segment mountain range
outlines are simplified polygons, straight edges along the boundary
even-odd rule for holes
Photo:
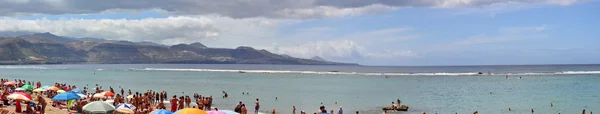
[[[310,59],[297,58],[285,55],[274,54],[266,50],[258,50],[251,47],[242,46],[234,49],[218,48],[210,48],[200,43],[180,44],[170,46],[149,42],[136,42],[117,40],[108,40],[100,38],[76,38],[59,36],[49,33],[36,33],[25,35],[0,37],[0,64],[84,64],[88,63],[95,64],[290,64],[313,65],[358,65],[351,63],[343,63],[326,61],[321,58],[316,60]]]

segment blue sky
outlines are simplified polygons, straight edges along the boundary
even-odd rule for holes
[[[71,1],[41,3],[40,8],[67,7],[62,9],[42,10],[33,10],[25,8],[15,8],[21,5],[40,5],[29,1],[3,1],[13,6],[0,9],[0,32],[14,32],[18,31],[35,32],[50,32],[58,35],[74,37],[96,37],[109,39],[139,41],[150,41],[170,45],[182,43],[200,42],[210,47],[233,48],[240,46],[250,46],[260,49],[265,49],[275,53],[305,58],[319,56],[332,61],[361,63],[365,65],[385,65],[404,66],[427,65],[485,65],[510,64],[600,64],[600,32],[597,32],[600,25],[600,5],[598,1],[558,0],[515,0],[511,2],[504,1],[466,0],[469,2],[457,2],[450,0],[432,3],[426,0],[417,0],[405,2],[346,1],[326,3],[318,0],[309,0],[300,2],[284,0],[274,3],[253,2],[243,6],[228,5],[224,3],[217,3],[223,7],[211,7],[213,2],[189,5],[192,1],[185,0],[149,2],[149,7],[145,7],[112,1],[113,6],[101,7],[103,3],[111,4],[111,0],[101,3],[97,6],[89,8],[83,6],[88,5]],[[243,1],[229,0],[233,2],[249,2]],[[181,6],[176,8],[170,6]]]

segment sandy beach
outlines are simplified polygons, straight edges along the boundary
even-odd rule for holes
[[[1,88],[3,100],[7,100],[10,105],[2,107],[2,113],[10,113],[39,114],[41,111],[32,107],[33,112],[25,112],[28,104],[24,101],[30,101],[36,104],[36,107],[40,106],[40,101],[37,96],[41,95],[46,102],[46,108],[44,112],[50,114],[52,114],[83,113],[76,110],[69,111],[52,106],[55,103],[60,103],[62,107],[66,107],[66,101],[53,101],[52,97],[65,94],[71,94],[75,97],[69,99],[75,101],[71,108],[82,109],[84,113],[85,111],[84,105],[89,104],[95,101],[100,101],[105,104],[110,105],[116,108],[116,104],[127,104],[131,107],[119,107],[122,108],[126,108],[132,111],[132,114],[145,114],[159,109],[169,110],[174,113],[176,110],[171,110],[172,101],[176,103],[175,107],[179,109],[190,108],[201,108],[201,110],[212,110],[212,108],[202,108],[197,106],[197,101],[202,107],[206,106],[203,104],[212,104],[212,97],[202,97],[198,94],[195,94],[193,99],[188,96],[178,96],[168,97],[166,91],[158,92],[150,90],[147,90],[143,93],[135,92],[134,94],[129,88],[126,92],[122,87],[120,93],[127,93],[128,95],[114,94],[118,92],[113,88],[109,86],[109,89],[103,90],[103,86],[99,85],[95,88],[95,92],[88,92],[88,87],[79,88],[75,85],[71,85],[56,83],[52,86],[47,86],[41,87],[41,83],[22,80],[9,81],[8,79],[2,79],[3,86]],[[16,99],[21,100],[21,112],[17,112],[15,102]],[[34,92],[35,89],[44,89],[42,92]],[[113,108],[106,111],[112,112]],[[37,85],[37,87],[35,88],[31,85]],[[23,89],[27,87],[29,89]],[[210,107],[211,105],[205,105]]]

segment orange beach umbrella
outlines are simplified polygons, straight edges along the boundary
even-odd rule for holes
[[[204,111],[196,108],[184,108],[186,109],[182,109],[175,112],[174,114],[206,114],[208,113]]]

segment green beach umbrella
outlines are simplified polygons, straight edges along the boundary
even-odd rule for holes
[[[32,90],[34,87],[31,85],[24,85],[20,88],[22,88],[26,90]]]
[[[96,102],[92,102],[82,107],[84,112],[88,113],[89,114],[112,114],[115,109],[116,108],[112,105],[102,101],[94,101]]]

